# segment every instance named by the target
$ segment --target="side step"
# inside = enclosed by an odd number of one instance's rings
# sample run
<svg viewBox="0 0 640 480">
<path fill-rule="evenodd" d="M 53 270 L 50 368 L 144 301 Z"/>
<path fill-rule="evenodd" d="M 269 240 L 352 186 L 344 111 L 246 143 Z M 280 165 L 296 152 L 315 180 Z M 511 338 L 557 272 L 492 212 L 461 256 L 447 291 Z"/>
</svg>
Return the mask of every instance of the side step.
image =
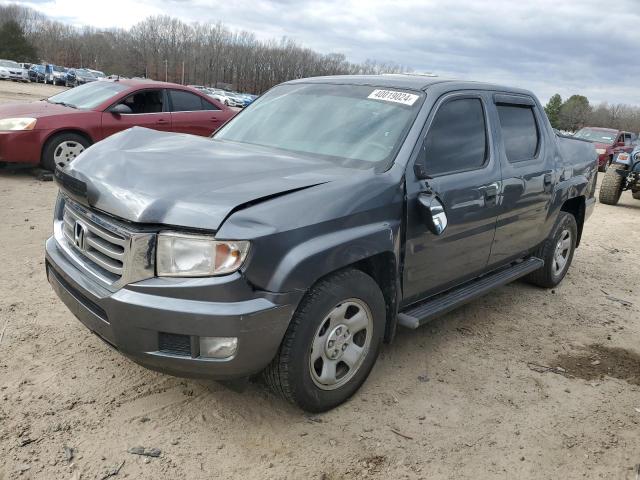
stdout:
<svg viewBox="0 0 640 480">
<path fill-rule="evenodd" d="M 443 293 L 411 307 L 398 314 L 398 324 L 408 328 L 415 329 L 436 317 L 448 312 L 459 306 L 483 295 L 495 288 L 506 284 L 543 267 L 544 263 L 541 258 L 531 257 L 521 262 L 471 281 L 461 286 Z"/>
</svg>

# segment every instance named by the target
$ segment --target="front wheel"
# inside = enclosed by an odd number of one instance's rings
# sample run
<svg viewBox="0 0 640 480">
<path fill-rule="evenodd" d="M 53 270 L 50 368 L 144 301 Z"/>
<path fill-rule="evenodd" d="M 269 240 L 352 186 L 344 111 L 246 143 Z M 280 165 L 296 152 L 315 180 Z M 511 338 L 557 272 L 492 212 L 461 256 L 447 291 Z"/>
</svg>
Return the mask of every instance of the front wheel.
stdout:
<svg viewBox="0 0 640 480">
<path fill-rule="evenodd" d="M 555 226 L 549 236 L 538 248 L 534 255 L 544 261 L 544 266 L 528 275 L 525 279 L 529 282 L 544 288 L 552 288 L 558 285 L 562 281 L 568 270 L 573 258 L 577 240 L 577 224 L 574 216 L 568 212 L 561 211 Z"/>
<path fill-rule="evenodd" d="M 84 137 L 75 133 L 67 133 L 63 132 L 54 136 L 48 140 L 43 151 L 41 162 L 43 167 L 50 171 L 55 171 L 56 168 L 64 168 L 69 164 L 81 153 L 90 146 L 90 142 Z"/>
<path fill-rule="evenodd" d="M 617 170 L 625 168 L 621 165 L 613 165 L 605 174 L 602 181 L 599 193 L 599 201 L 604 204 L 611 205 L 616 205 L 618 202 L 621 196 L 623 188 L 624 178 Z"/>
<path fill-rule="evenodd" d="M 366 380 L 378 356 L 385 326 L 386 311 L 384 298 L 376 282 L 369 276 L 358 270 L 346 270 L 331 275 L 317 284 L 306 294 L 291 321 L 277 355 L 264 373 L 265 382 L 277 393 L 304 410 L 311 412 L 322 412 L 338 406 L 352 396 Z"/>
</svg>

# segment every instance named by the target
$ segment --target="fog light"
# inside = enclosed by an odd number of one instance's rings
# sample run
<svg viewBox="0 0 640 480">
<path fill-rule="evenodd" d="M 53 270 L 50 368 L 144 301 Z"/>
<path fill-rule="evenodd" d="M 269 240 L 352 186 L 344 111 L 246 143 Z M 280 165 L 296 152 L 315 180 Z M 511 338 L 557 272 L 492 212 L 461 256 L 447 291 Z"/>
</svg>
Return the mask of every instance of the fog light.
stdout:
<svg viewBox="0 0 640 480">
<path fill-rule="evenodd" d="M 200 356 L 206 358 L 211 358 L 222 359 L 230 357 L 234 355 L 237 349 L 237 337 L 200 337 Z"/>
</svg>

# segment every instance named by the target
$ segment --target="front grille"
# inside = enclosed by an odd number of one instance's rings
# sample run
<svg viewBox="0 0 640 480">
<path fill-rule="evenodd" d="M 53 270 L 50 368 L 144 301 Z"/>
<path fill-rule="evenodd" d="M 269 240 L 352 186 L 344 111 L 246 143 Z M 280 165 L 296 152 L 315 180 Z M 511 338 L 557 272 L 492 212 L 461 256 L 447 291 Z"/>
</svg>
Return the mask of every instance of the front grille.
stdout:
<svg viewBox="0 0 640 480">
<path fill-rule="evenodd" d="M 173 334 L 161 332 L 159 334 L 159 352 L 181 356 L 192 356 L 191 345 L 191 337 L 187 335 Z"/>
<path fill-rule="evenodd" d="M 74 247 L 97 267 L 113 275 L 118 279 L 123 276 L 125 254 L 128 241 L 124 236 L 99 225 L 78 209 L 73 209 L 68 202 L 64 207 L 63 218 L 63 233 L 68 243 Z"/>
<path fill-rule="evenodd" d="M 56 206 L 54 224 L 54 235 L 58 245 L 67 257 L 76 267 L 113 293 L 127 284 L 151 278 L 155 275 L 155 262 L 156 230 L 142 225 L 135 225 L 118 220 L 75 202 L 66 195 L 61 193 Z"/>
</svg>

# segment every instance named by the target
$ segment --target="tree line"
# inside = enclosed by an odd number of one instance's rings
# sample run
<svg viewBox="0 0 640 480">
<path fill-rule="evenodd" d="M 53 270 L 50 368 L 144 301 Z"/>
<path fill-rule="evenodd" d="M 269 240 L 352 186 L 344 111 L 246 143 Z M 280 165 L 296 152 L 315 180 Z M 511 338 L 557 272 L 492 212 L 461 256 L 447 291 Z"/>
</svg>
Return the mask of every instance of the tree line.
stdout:
<svg viewBox="0 0 640 480">
<path fill-rule="evenodd" d="M 221 23 L 187 23 L 168 16 L 152 16 L 128 29 L 99 29 L 88 26 L 79 28 L 50 19 L 34 9 L 14 4 L 0 5 L 0 58 L 29 62 L 46 62 L 73 68 L 84 67 L 129 77 L 137 76 L 188 84 L 213 85 L 226 85 L 244 92 L 261 93 L 274 85 L 291 79 L 322 75 L 400 73 L 407 71 L 405 67 L 393 63 L 368 60 L 362 63 L 349 62 L 343 54 L 335 53 L 324 54 L 305 47 L 288 38 L 260 40 L 251 32 L 230 30 Z"/>
<path fill-rule="evenodd" d="M 636 133 L 640 132 L 640 107 L 621 104 L 611 104 L 603 102 L 594 107 L 584 95 L 573 95 L 564 101 L 559 94 L 554 94 L 545 107 L 545 111 L 553 127 L 560 130 L 574 132 L 585 126 L 612 128 Z"/>
</svg>

